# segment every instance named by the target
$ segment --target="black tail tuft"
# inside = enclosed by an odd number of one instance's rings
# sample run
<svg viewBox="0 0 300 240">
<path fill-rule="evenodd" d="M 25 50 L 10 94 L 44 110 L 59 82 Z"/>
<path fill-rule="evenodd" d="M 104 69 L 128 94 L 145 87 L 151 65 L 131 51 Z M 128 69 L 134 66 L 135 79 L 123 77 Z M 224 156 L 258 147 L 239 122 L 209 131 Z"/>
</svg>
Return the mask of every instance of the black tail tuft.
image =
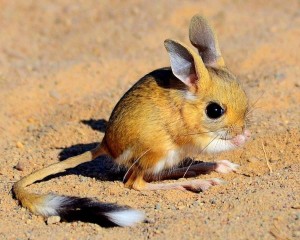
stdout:
<svg viewBox="0 0 300 240">
<path fill-rule="evenodd" d="M 80 221 L 94 223 L 98 224 L 103 227 L 124 226 L 130 226 L 143 220 L 144 220 L 144 214 L 141 212 L 124 206 L 120 206 L 115 204 L 105 203 L 98 202 L 88 198 L 68 197 L 64 196 L 62 199 L 60 196 L 60 203 L 56 210 L 59 216 L 65 221 Z"/>
</svg>

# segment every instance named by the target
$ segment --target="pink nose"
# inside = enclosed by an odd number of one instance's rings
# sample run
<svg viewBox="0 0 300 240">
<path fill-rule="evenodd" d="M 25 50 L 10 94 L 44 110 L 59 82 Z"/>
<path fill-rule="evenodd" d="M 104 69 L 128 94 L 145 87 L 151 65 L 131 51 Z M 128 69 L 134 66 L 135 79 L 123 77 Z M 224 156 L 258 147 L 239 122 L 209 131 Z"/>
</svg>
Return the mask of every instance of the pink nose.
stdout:
<svg viewBox="0 0 300 240">
<path fill-rule="evenodd" d="M 250 131 L 246 129 L 246 131 L 245 129 L 243 133 L 245 137 L 249 138 L 251 136 L 251 132 Z"/>
<path fill-rule="evenodd" d="M 237 146 L 241 146 L 247 141 L 248 141 L 251 135 L 251 132 L 249 130 L 245 130 L 244 129 L 243 134 L 240 134 L 236 136 L 231 140 L 233 144 L 235 144 Z"/>
</svg>

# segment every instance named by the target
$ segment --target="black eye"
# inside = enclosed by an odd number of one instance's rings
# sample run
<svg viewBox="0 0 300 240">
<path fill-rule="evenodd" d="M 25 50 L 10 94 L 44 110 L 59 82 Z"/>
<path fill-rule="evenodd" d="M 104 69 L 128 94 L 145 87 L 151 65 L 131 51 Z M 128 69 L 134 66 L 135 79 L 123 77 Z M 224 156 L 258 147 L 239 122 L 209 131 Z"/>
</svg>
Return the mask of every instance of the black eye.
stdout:
<svg viewBox="0 0 300 240">
<path fill-rule="evenodd" d="M 208 104 L 206 108 L 206 114 L 209 118 L 213 119 L 216 119 L 220 117 L 224 114 L 225 110 L 218 104 L 214 102 L 212 102 Z"/>
</svg>

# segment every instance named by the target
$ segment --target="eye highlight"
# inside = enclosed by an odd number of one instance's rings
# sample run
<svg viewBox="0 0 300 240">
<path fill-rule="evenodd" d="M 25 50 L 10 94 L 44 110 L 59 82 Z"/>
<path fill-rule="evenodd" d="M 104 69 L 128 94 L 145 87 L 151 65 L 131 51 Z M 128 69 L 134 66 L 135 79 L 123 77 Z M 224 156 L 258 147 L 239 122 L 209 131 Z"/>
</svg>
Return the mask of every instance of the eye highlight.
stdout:
<svg viewBox="0 0 300 240">
<path fill-rule="evenodd" d="M 206 109 L 206 113 L 207 117 L 209 117 L 211 119 L 216 119 L 221 117 L 225 112 L 225 111 L 219 104 L 214 102 L 210 102 L 207 106 Z"/>
</svg>

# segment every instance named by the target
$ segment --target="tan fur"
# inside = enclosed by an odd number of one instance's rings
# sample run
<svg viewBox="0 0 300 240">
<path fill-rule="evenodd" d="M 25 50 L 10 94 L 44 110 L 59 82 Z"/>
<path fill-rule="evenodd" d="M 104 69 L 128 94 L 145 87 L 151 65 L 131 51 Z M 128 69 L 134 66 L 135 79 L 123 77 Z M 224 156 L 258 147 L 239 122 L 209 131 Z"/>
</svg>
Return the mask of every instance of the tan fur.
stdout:
<svg viewBox="0 0 300 240">
<path fill-rule="evenodd" d="M 78 156 L 70 158 L 62 162 L 56 163 L 42 169 L 38 170 L 23 178 L 14 184 L 13 189 L 15 196 L 20 202 L 23 206 L 27 208 L 34 213 L 39 214 L 37 207 L 43 203 L 45 199 L 48 195 L 41 195 L 28 192 L 25 187 L 35 182 L 43 179 L 48 176 L 65 171 L 66 169 L 75 167 L 85 162 L 90 161 L 98 156 L 102 154 L 107 154 L 106 147 L 104 144 L 100 144 L 99 146 L 92 150 L 84 153 Z"/>
<path fill-rule="evenodd" d="M 184 152 L 188 147 L 202 150 L 214 139 L 212 132 L 225 128 L 229 130 L 229 137 L 233 137 L 243 131 L 248 104 L 247 96 L 233 75 L 227 70 L 224 60 L 221 55 L 215 33 L 201 16 L 197 15 L 191 20 L 190 33 L 191 42 L 198 49 L 199 54 L 189 47 L 176 41 L 168 40 L 164 43 L 169 52 L 175 47 L 189 55 L 192 59 L 196 72 L 188 76 L 189 85 L 173 76 L 170 68 L 165 68 L 152 72 L 141 79 L 123 96 L 114 109 L 110 117 L 102 143 L 95 150 L 50 166 L 36 172 L 22 179 L 14 185 L 14 191 L 17 197 L 24 206 L 35 212 L 35 206 L 39 201 L 43 201 L 44 196 L 29 193 L 23 189 L 29 185 L 48 176 L 76 166 L 81 163 L 89 161 L 102 154 L 108 154 L 114 158 L 118 164 L 123 165 L 129 169 L 125 179 L 125 186 L 136 190 L 151 189 L 159 189 L 155 187 L 149 187 L 144 179 L 154 170 L 156 165 L 163 159 L 168 159 L 169 150 Z M 205 113 L 206 106 L 211 101 L 220 103 L 226 110 L 226 114 L 217 120 L 208 119 Z M 197 32 L 200 25 L 209 34 L 208 38 L 215 48 L 213 52 L 202 52 L 203 46 L 207 41 L 201 40 L 201 33 Z M 183 189 L 183 185 L 173 184 L 171 188 Z M 210 64 L 206 64 L 201 55 L 206 57 Z M 189 157 L 187 152 L 183 157 Z M 187 90 L 190 97 L 186 97 Z M 167 189 L 163 185 L 161 189 Z"/>
</svg>

